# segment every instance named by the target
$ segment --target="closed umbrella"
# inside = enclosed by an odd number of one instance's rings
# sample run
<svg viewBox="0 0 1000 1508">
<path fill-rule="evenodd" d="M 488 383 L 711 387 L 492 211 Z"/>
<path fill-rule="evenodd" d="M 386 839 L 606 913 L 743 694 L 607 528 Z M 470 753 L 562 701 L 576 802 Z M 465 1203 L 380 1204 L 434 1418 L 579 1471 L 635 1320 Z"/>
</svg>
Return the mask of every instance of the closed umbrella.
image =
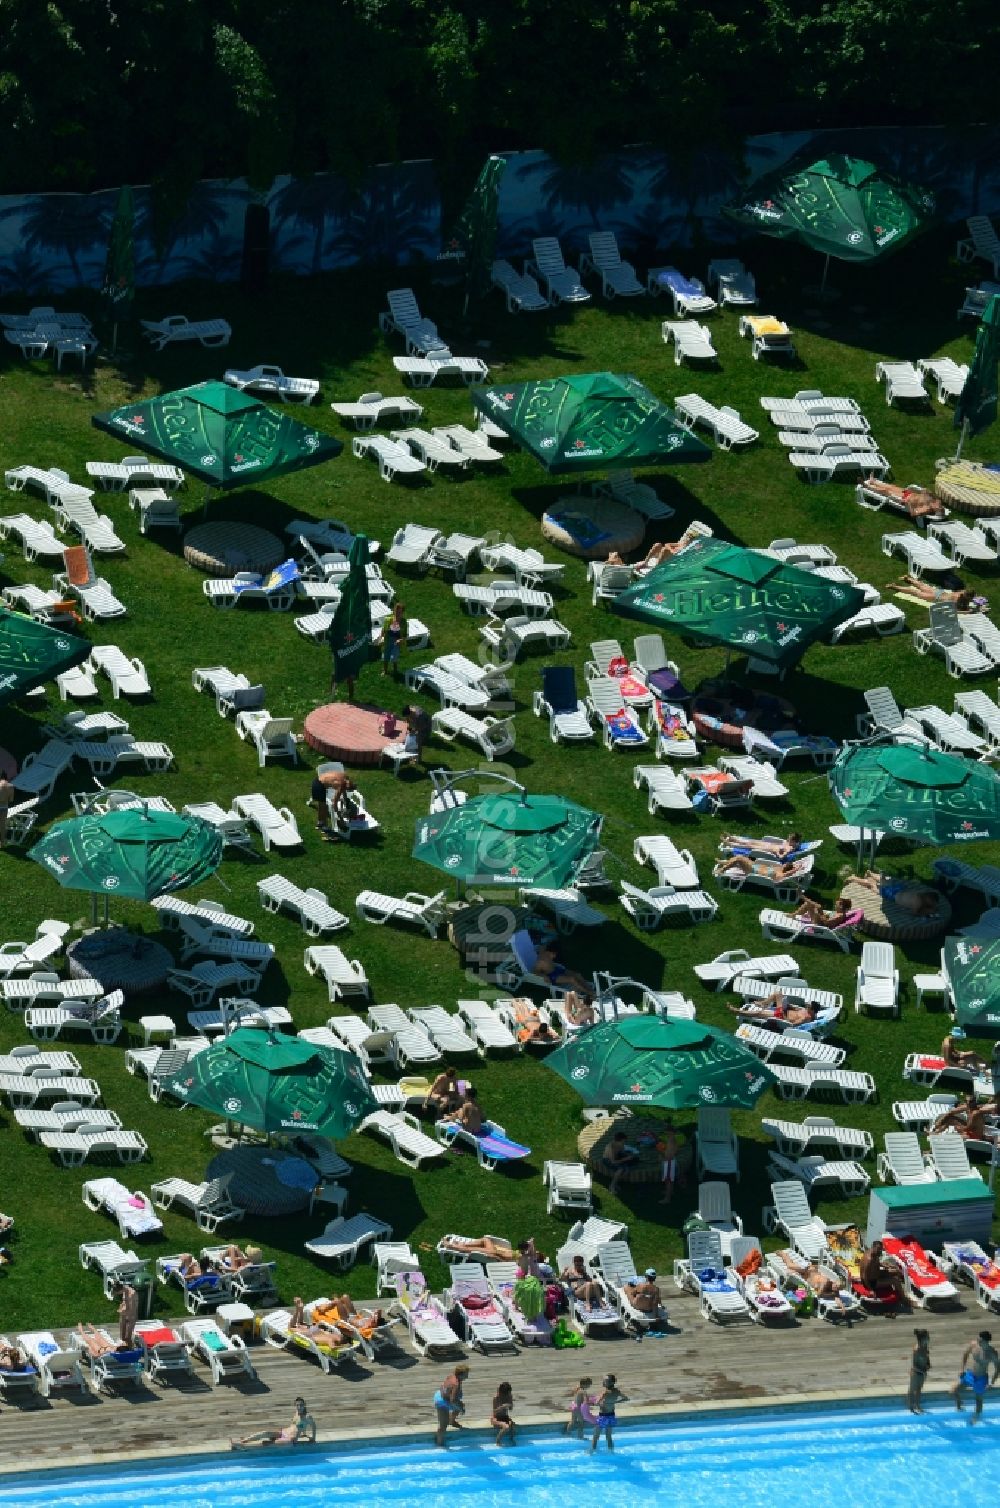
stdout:
<svg viewBox="0 0 1000 1508">
<path fill-rule="evenodd" d="M 996 421 L 998 408 L 998 365 L 1000 361 L 1000 297 L 994 295 L 988 302 L 977 331 L 975 349 L 966 380 L 956 406 L 953 425 L 962 430 L 955 459 L 959 460 L 965 439 L 969 434 L 976 435 Z"/>
<path fill-rule="evenodd" d="M 125 185 L 120 189 L 115 213 L 111 228 L 101 292 L 101 298 L 105 313 L 113 325 L 112 352 L 117 350 L 118 325 L 131 314 L 135 293 L 134 270 L 134 234 L 135 222 L 134 201 L 131 187 Z"/>
<path fill-rule="evenodd" d="M 836 152 L 816 158 L 809 150 L 756 180 L 739 203 L 723 206 L 723 213 L 744 227 L 772 237 L 800 242 L 826 255 L 823 278 L 824 286 L 830 257 L 853 262 L 869 262 L 899 249 L 934 224 L 936 199 L 929 190 L 904 182 L 868 160 Z"/>
<path fill-rule="evenodd" d="M 811 643 L 828 636 L 834 627 L 861 609 L 865 595 L 852 586 L 832 581 L 758 552 L 709 538 L 700 538 L 676 555 L 666 560 L 614 600 L 615 611 L 747 653 L 780 669 L 796 663 Z"/>
<path fill-rule="evenodd" d="M 474 406 L 486 415 L 551 473 L 583 472 L 597 468 L 625 468 L 708 460 L 712 452 L 682 426 L 674 413 L 637 379 L 627 374 L 601 372 L 475 389 L 472 394 Z"/>
<path fill-rule="evenodd" d="M 463 312 L 467 313 L 470 300 L 481 298 L 491 285 L 491 270 L 495 247 L 500 184 L 507 166 L 505 159 L 495 154 L 489 157 L 483 167 L 454 229 L 453 238 L 465 251 L 466 287 Z"/>
<path fill-rule="evenodd" d="M 944 950 L 944 970 L 948 980 L 955 1008 L 955 1022 L 968 1031 L 985 1033 L 1000 1038 L 1000 939 L 974 935 L 946 938 Z"/>
<path fill-rule="evenodd" d="M 356 534 L 351 543 L 348 575 L 342 586 L 340 598 L 330 626 L 329 637 L 333 659 L 333 678 L 336 683 L 347 681 L 353 696 L 353 684 L 359 669 L 371 659 L 372 632 L 367 571 L 368 541 L 364 534 Z"/>
<path fill-rule="evenodd" d="M 891 833 L 915 841 L 941 845 L 1000 838 L 1000 777 L 986 765 L 911 744 L 845 745 L 829 774 L 831 791 L 846 821 L 862 830 Z"/>
<path fill-rule="evenodd" d="M 336 1140 L 348 1134 L 361 1119 L 378 1109 L 358 1058 L 352 1053 L 253 1028 L 238 1028 L 190 1060 L 179 1072 L 163 1082 L 165 1091 L 180 1099 L 262 1132 L 312 1133 Z"/>
<path fill-rule="evenodd" d="M 658 1016 L 634 1015 L 598 1024 L 571 1037 L 542 1061 L 573 1086 L 589 1105 L 639 1105 L 674 1110 L 704 1105 L 751 1108 L 776 1078 L 733 1034 L 693 1021 L 671 1021 Z"/>
<path fill-rule="evenodd" d="M 543 886 L 561 888 L 571 884 L 580 865 L 596 846 L 603 820 L 600 815 L 567 798 L 554 795 L 529 795 L 520 788 L 474 797 L 463 804 L 417 819 L 412 856 L 455 878 L 459 883 L 522 887 Z"/>
<path fill-rule="evenodd" d="M 92 647 L 89 642 L 65 631 L 51 627 L 26 616 L 0 608 L 0 706 L 80 663 L 90 655 Z"/>
<path fill-rule="evenodd" d="M 181 468 L 208 484 L 209 488 L 224 491 L 316 465 L 337 457 L 343 447 L 339 441 L 222 382 L 207 381 L 91 416 L 92 425 Z"/>
</svg>

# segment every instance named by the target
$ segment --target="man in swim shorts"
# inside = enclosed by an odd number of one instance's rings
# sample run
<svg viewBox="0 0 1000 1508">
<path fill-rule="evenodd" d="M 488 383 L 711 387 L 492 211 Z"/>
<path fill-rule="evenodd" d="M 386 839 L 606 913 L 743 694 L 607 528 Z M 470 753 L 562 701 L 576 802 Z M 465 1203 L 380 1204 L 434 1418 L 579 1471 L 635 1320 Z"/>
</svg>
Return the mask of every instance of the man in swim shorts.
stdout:
<svg viewBox="0 0 1000 1508">
<path fill-rule="evenodd" d="M 958 1412 L 963 1410 L 962 1393 L 967 1389 L 972 1392 L 974 1400 L 974 1412 L 970 1424 L 982 1417 L 983 1399 L 989 1386 L 994 1385 L 1000 1372 L 1000 1357 L 992 1345 L 991 1332 L 984 1330 L 967 1346 L 963 1356 L 958 1379 L 952 1390 Z M 989 1374 L 992 1367 L 992 1378 Z"/>
</svg>

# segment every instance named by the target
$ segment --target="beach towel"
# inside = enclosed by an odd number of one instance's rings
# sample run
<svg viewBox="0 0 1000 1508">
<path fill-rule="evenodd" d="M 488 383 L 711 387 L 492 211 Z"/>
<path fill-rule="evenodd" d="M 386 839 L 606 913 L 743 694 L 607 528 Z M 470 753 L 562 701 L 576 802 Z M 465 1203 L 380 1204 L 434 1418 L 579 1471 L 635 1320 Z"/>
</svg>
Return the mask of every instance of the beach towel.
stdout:
<svg viewBox="0 0 1000 1508">
<path fill-rule="evenodd" d="M 511 1161 L 521 1159 L 531 1154 L 531 1149 L 515 1142 L 486 1123 L 481 1134 L 477 1139 L 482 1150 L 486 1156 L 497 1161 Z"/>
<path fill-rule="evenodd" d="M 679 700 L 685 700 L 690 698 L 691 693 L 685 689 L 675 673 L 668 669 L 664 668 L 651 673 L 648 678 L 648 688 L 661 696 L 670 697 Z"/>
<path fill-rule="evenodd" d="M 657 727 L 660 737 L 665 741 L 691 741 L 684 718 L 680 714 L 678 709 L 671 707 L 669 703 L 657 700 L 655 704 L 655 712 Z"/>
<path fill-rule="evenodd" d="M 948 1248 L 957 1262 L 972 1271 L 982 1286 L 992 1291 L 1000 1289 L 1000 1266 L 980 1253 L 958 1246 Z"/>
<path fill-rule="evenodd" d="M 904 1240 L 886 1235 L 883 1239 L 883 1244 L 886 1255 L 897 1261 L 903 1266 L 912 1285 L 921 1290 L 935 1289 L 947 1281 L 944 1274 L 916 1240 Z"/>
<path fill-rule="evenodd" d="M 144 1330 L 138 1333 L 137 1337 L 146 1349 L 151 1349 L 161 1344 L 177 1344 L 179 1339 L 177 1333 L 171 1328 L 162 1326 L 152 1329 Z"/>
<path fill-rule="evenodd" d="M 606 717 L 606 725 L 615 743 L 642 743 L 644 736 L 624 710 Z"/>
</svg>

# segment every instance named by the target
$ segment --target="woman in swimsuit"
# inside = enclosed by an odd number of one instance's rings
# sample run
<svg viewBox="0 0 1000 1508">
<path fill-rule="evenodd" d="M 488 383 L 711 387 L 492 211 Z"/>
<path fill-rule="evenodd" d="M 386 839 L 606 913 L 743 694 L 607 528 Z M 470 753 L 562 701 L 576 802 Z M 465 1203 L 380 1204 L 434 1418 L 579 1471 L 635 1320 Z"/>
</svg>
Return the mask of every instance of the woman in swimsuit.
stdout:
<svg viewBox="0 0 1000 1508">
<path fill-rule="evenodd" d="M 513 1401 L 512 1388 L 510 1382 L 500 1382 L 492 1403 L 491 1424 L 497 1431 L 495 1444 L 499 1446 L 506 1437 L 512 1446 L 516 1443 L 516 1427 L 512 1417 Z"/>
<path fill-rule="evenodd" d="M 943 1039 L 941 1046 L 941 1055 L 949 1066 L 959 1067 L 969 1069 L 975 1072 L 983 1072 L 988 1070 L 989 1066 L 977 1053 L 959 1049 L 954 1042 L 958 1033 L 954 1031 Z"/>
<path fill-rule="evenodd" d="M 563 1012 L 567 1022 L 570 1026 L 581 1028 L 595 1024 L 597 1015 L 592 1005 L 580 997 L 576 991 L 571 990 L 566 993 L 563 1002 Z"/>
<path fill-rule="evenodd" d="M 397 601 L 394 606 L 392 616 L 385 625 L 383 633 L 382 662 L 382 677 L 391 672 L 396 679 L 401 646 L 406 634 L 406 626 L 403 602 Z"/>
<path fill-rule="evenodd" d="M 575 1299 L 585 1304 L 592 1310 L 598 1308 L 603 1298 L 602 1286 L 590 1277 L 586 1270 L 582 1254 L 573 1255 L 571 1266 L 564 1269 L 560 1275 L 560 1280 Z"/>
<path fill-rule="evenodd" d="M 724 874 L 736 872 L 746 875 L 752 874 L 775 879 L 791 878 L 802 873 L 799 860 L 775 864 L 759 858 L 754 858 L 744 855 L 732 855 L 719 860 L 713 868 L 713 876 L 718 877 Z"/>
<path fill-rule="evenodd" d="M 803 894 L 797 907 L 792 913 L 793 917 L 804 921 L 811 925 L 832 928 L 838 926 L 849 913 L 852 908 L 849 900 L 842 896 L 837 898 L 832 912 L 827 912 L 819 902 Z"/>
<path fill-rule="evenodd" d="M 936 587 L 907 573 L 901 580 L 892 584 L 893 590 L 917 597 L 930 605 L 946 604 L 954 606 L 958 612 L 969 612 L 974 605 L 974 593 L 964 588 L 952 590 L 945 588 Z"/>
<path fill-rule="evenodd" d="M 593 1421 L 585 1418 L 584 1409 L 589 1413 L 590 1396 L 588 1391 L 592 1384 L 592 1378 L 588 1376 L 580 1377 L 578 1385 L 571 1398 L 570 1415 L 564 1427 L 564 1433 L 568 1435 L 577 1434 L 582 1440 L 585 1424 Z"/>
<path fill-rule="evenodd" d="M 342 1344 L 345 1338 L 342 1332 L 334 1325 L 328 1322 L 313 1325 L 305 1316 L 303 1299 L 297 1295 L 293 1301 L 293 1308 L 287 1329 L 294 1334 L 328 1346 Z"/>
<path fill-rule="evenodd" d="M 295 1399 L 295 1414 L 290 1424 L 280 1429 L 270 1429 L 259 1431 L 245 1437 L 231 1440 L 231 1449 L 238 1450 L 253 1444 L 268 1445 L 314 1443 L 316 1438 L 316 1428 L 315 1421 L 308 1413 L 305 1401 L 300 1397 Z"/>
<path fill-rule="evenodd" d="M 602 1391 L 598 1399 L 598 1414 L 591 1445 L 591 1453 L 596 1451 L 602 1430 L 604 1431 L 608 1450 L 613 1450 L 613 1430 L 616 1423 L 616 1408 L 618 1403 L 628 1398 L 617 1389 L 615 1374 L 609 1374 L 603 1379 Z"/>
<path fill-rule="evenodd" d="M 772 857 L 784 859 L 799 848 L 803 840 L 801 834 L 794 832 L 785 839 L 754 839 L 739 835 L 725 834 L 721 837 L 720 848 L 728 849 L 734 855 Z"/>
<path fill-rule="evenodd" d="M 498 1261 L 513 1261 L 517 1257 L 514 1249 L 510 1244 L 489 1235 L 485 1235 L 481 1238 L 475 1239 L 471 1238 L 467 1239 L 455 1237 L 441 1243 L 447 1249 L 470 1255 L 481 1254 Z"/>
</svg>

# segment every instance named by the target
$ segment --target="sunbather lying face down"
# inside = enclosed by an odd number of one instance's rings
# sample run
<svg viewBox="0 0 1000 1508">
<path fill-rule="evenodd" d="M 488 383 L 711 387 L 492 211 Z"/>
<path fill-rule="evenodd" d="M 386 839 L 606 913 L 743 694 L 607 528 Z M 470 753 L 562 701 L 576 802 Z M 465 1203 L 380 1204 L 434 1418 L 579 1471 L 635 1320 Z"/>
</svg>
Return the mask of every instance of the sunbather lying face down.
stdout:
<svg viewBox="0 0 1000 1508">
<path fill-rule="evenodd" d="M 735 873 L 750 874 L 778 879 L 790 878 L 803 873 L 802 863 L 798 860 L 776 864 L 763 860 L 740 855 L 732 855 L 721 860 L 714 865 L 713 874 L 717 877 L 725 873 Z"/>
<path fill-rule="evenodd" d="M 841 1295 L 839 1282 L 833 1277 L 825 1272 L 817 1265 L 798 1258 L 794 1252 L 787 1250 L 779 1254 L 785 1266 L 811 1290 L 817 1297 L 836 1300 L 840 1308 L 845 1308 Z"/>
<path fill-rule="evenodd" d="M 896 504 L 903 509 L 913 518 L 929 517 L 938 518 L 945 518 L 947 510 L 932 492 L 922 486 L 900 487 L 873 477 L 868 477 L 864 484 L 866 490 L 877 494 Z"/>
<path fill-rule="evenodd" d="M 786 838 L 756 838 L 735 834 L 723 834 L 719 845 L 737 854 L 753 857 L 756 853 L 783 858 L 797 850 L 803 842 L 801 833 L 793 832 Z"/>
<path fill-rule="evenodd" d="M 496 1260 L 507 1261 L 515 1260 L 515 1249 L 508 1243 L 489 1235 L 478 1238 L 464 1238 L 454 1237 L 440 1243 L 447 1249 L 469 1254 L 480 1253 Z"/>
<path fill-rule="evenodd" d="M 113 1343 L 99 1333 L 93 1325 L 80 1322 L 76 1328 L 78 1334 L 81 1338 L 89 1355 L 96 1359 L 111 1353 L 129 1351 L 130 1347 L 123 1342 Z"/>
<path fill-rule="evenodd" d="M 938 604 L 952 605 L 960 612 L 970 611 L 976 603 L 976 594 L 965 588 L 955 589 L 934 586 L 908 573 L 900 581 L 893 583 L 891 589 L 917 597 L 931 605 Z M 988 604 L 983 598 L 984 610 L 988 610 Z"/>
<path fill-rule="evenodd" d="M 758 1001 L 732 1003 L 729 1008 L 735 1013 L 747 1016 L 779 1020 L 793 1026 L 801 1025 L 814 1021 L 818 1014 L 818 1007 L 815 1003 L 802 1001 L 776 988 L 770 995 Z"/>
<path fill-rule="evenodd" d="M 288 1328 L 296 1334 L 327 1345 L 341 1343 L 344 1339 L 343 1333 L 330 1323 L 314 1324 L 307 1320 L 304 1310 L 304 1302 L 300 1296 L 296 1296 L 293 1301 L 293 1306 Z"/>
</svg>

